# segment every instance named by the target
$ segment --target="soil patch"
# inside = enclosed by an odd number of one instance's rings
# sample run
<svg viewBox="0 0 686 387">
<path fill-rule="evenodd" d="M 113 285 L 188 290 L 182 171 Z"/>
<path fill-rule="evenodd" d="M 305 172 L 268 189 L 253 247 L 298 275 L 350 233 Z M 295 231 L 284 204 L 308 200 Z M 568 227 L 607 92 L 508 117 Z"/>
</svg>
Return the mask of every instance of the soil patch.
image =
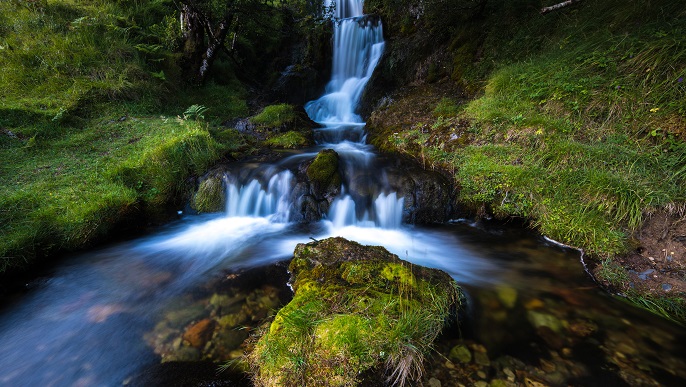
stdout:
<svg viewBox="0 0 686 387">
<path fill-rule="evenodd" d="M 633 288 L 640 292 L 661 296 L 673 296 L 682 297 L 686 296 L 686 217 L 682 210 L 668 211 L 662 210 L 651 215 L 647 220 L 640 231 L 636 233 L 634 242 L 637 247 L 629 254 L 616 258 L 615 262 L 625 268 L 628 274 L 629 280 L 624 285 L 624 289 L 617 289 L 621 291 Z M 597 277 L 600 266 L 592 270 Z"/>
</svg>

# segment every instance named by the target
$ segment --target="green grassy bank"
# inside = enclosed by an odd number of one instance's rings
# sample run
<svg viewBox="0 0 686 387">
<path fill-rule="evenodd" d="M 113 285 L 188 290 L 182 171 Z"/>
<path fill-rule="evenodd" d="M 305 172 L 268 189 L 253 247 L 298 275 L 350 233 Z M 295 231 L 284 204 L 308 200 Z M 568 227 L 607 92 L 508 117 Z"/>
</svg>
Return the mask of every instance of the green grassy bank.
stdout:
<svg viewBox="0 0 686 387">
<path fill-rule="evenodd" d="M 188 178 L 200 174 L 226 154 L 244 149 L 240 137 L 216 127 L 218 121 L 247 115 L 244 87 L 236 81 L 227 65 L 218 62 L 218 82 L 211 81 L 202 88 L 183 87 L 178 60 L 178 19 L 171 1 L 2 1 L 0 7 L 0 194 L 0 272 L 28 267 L 41 257 L 53 252 L 80 248 L 101 240 L 109 233 L 126 228 L 139 228 L 147 222 L 165 218 L 189 190 Z M 205 109 L 189 108 L 201 104 Z"/>
<path fill-rule="evenodd" d="M 686 44 L 686 7 L 679 1 L 650 1 L 586 0 L 543 16 L 538 10 L 557 1 L 518 1 L 488 1 L 483 8 L 475 7 L 478 1 L 461 1 L 446 9 L 443 1 L 430 2 L 421 17 L 390 22 L 390 50 L 377 81 L 388 82 L 393 72 L 410 81 L 416 73 L 422 86 L 403 88 L 373 112 L 370 122 L 375 144 L 385 150 L 409 154 L 432 166 L 452 173 L 459 188 L 459 202 L 465 207 L 501 218 L 522 217 L 548 237 L 582 249 L 605 264 L 637 247 L 634 237 L 651 213 L 681 208 L 686 200 Z M 408 6 L 412 1 L 391 2 L 370 0 L 369 8 L 389 18 L 397 7 Z M 667 294 L 669 314 L 683 316 L 683 294 Z M 626 276 L 607 276 L 612 284 L 626 290 Z M 416 58 L 426 38 L 433 40 L 433 51 Z M 616 274 L 616 265 L 605 272 Z"/>
</svg>

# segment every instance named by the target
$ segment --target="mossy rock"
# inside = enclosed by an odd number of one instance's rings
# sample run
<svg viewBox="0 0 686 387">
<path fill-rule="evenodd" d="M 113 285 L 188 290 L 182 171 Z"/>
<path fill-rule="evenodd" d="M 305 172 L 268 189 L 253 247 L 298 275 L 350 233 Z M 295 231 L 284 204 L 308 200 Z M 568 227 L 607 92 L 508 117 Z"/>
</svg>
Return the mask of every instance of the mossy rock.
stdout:
<svg viewBox="0 0 686 387">
<path fill-rule="evenodd" d="M 392 381 L 410 382 L 416 370 L 420 369 L 432 343 L 460 301 L 460 290 L 452 278 L 442 271 L 420 267 L 402 260 L 382 247 L 365 246 L 340 238 L 331 238 L 318 242 L 298 245 L 289 268 L 292 274 L 291 283 L 295 293 L 293 300 L 278 312 L 268 329 L 264 330 L 248 357 L 256 386 L 290 386 L 313 385 L 352 386 L 365 382 L 360 375 L 378 378 L 381 372 Z"/>
<path fill-rule="evenodd" d="M 301 132 L 297 131 L 290 131 L 272 136 L 265 141 L 265 144 L 271 147 L 277 148 L 292 149 L 303 147 L 311 145 L 311 140 Z"/>
<path fill-rule="evenodd" d="M 222 178 L 215 176 L 206 179 L 201 182 L 196 193 L 194 195 L 190 206 L 197 211 L 203 213 L 216 212 L 223 211 L 225 204 L 225 192 Z"/>
<path fill-rule="evenodd" d="M 326 192 L 331 190 L 335 191 L 339 188 L 342 182 L 341 176 L 338 169 L 339 165 L 339 155 L 332 149 L 326 149 L 319 152 L 311 164 L 307 167 L 306 174 L 308 179 L 313 186 L 313 193 L 318 196 L 325 196 Z"/>
<path fill-rule="evenodd" d="M 293 105 L 287 104 L 268 105 L 258 114 L 250 118 L 250 121 L 255 125 L 273 128 L 277 128 L 295 122 L 298 117 L 294 108 Z"/>
</svg>

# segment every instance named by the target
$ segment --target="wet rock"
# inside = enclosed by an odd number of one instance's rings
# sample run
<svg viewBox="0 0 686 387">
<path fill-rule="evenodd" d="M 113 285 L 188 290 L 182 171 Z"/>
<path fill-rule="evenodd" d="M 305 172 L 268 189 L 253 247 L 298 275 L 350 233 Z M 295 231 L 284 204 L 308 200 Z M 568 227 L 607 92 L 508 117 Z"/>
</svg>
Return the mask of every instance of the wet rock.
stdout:
<svg viewBox="0 0 686 387">
<path fill-rule="evenodd" d="M 200 360 L 201 353 L 199 349 L 189 346 L 182 346 L 177 350 L 171 353 L 163 355 L 162 362 L 183 361 L 195 361 Z"/>
<path fill-rule="evenodd" d="M 386 177 L 391 190 L 396 191 L 404 197 L 404 209 L 403 220 L 408 223 L 417 224 L 430 224 L 448 220 L 452 211 L 451 204 L 452 185 L 446 178 L 437 172 L 428 171 L 409 164 L 388 169 Z"/>
<path fill-rule="evenodd" d="M 544 302 L 539 299 L 532 299 L 527 301 L 524 305 L 527 310 L 539 309 L 545 306 Z"/>
<path fill-rule="evenodd" d="M 531 310 L 527 313 L 527 317 L 529 321 L 535 328 L 546 327 L 556 332 L 560 332 L 563 328 L 563 323 L 559 319 L 552 315 L 545 313 Z"/>
<path fill-rule="evenodd" d="M 547 387 L 549 386 L 545 383 L 541 381 L 534 379 L 531 377 L 526 377 L 524 380 L 524 385 L 527 387 Z"/>
<path fill-rule="evenodd" d="M 206 343 L 211 337 L 215 326 L 215 321 L 208 319 L 204 319 L 192 325 L 187 329 L 183 335 L 183 339 L 187 341 L 189 345 L 196 348 L 200 348 L 204 347 Z"/>
<path fill-rule="evenodd" d="M 653 269 L 648 269 L 638 274 L 638 277 L 642 280 L 646 281 L 649 275 L 655 272 L 655 270 Z"/>
<path fill-rule="evenodd" d="M 670 284 L 662 284 L 662 290 L 665 291 L 670 291 L 672 289 L 672 285 Z"/>
<path fill-rule="evenodd" d="M 539 360 L 541 369 L 547 373 L 551 373 L 555 371 L 557 369 L 556 365 L 552 362 L 542 358 L 542 359 Z"/>
<path fill-rule="evenodd" d="M 489 367 L 491 363 L 487 353 L 487 349 L 482 345 L 478 344 L 475 344 L 471 346 L 473 350 L 474 362 L 479 365 L 485 367 Z"/>
<path fill-rule="evenodd" d="M 340 193 L 343 180 L 340 169 L 340 159 L 338 153 L 331 149 L 326 149 L 319 152 L 316 157 L 312 160 L 302 164 L 299 168 L 297 176 L 298 181 L 291 196 L 297 211 L 293 216 L 293 221 L 311 222 L 320 220 L 328 211 L 330 206 L 333 201 Z"/>
<path fill-rule="evenodd" d="M 509 385 L 507 382 L 507 381 L 499 379 L 494 379 L 489 383 L 489 387 L 508 387 Z"/>
<path fill-rule="evenodd" d="M 458 361 L 462 363 L 467 363 L 471 362 L 472 358 L 472 353 L 465 345 L 461 344 L 453 347 L 450 352 L 449 357 L 452 360 Z"/>
<path fill-rule="evenodd" d="M 326 149 L 319 152 L 315 158 L 306 170 L 306 175 L 309 181 L 312 185 L 312 192 L 315 197 L 327 198 L 330 202 L 339 192 L 342 181 L 339 171 L 339 157 L 337 152 L 332 149 Z"/>
<path fill-rule="evenodd" d="M 559 333 L 554 331 L 550 328 L 546 326 L 541 326 L 535 330 L 537 334 L 549 347 L 557 350 L 561 349 L 564 345 L 564 340 Z"/>
<path fill-rule="evenodd" d="M 170 326 L 184 326 L 192 321 L 200 318 L 206 316 L 207 312 L 204 306 L 199 304 L 195 304 L 193 305 L 184 305 L 183 307 L 173 310 L 169 312 L 165 315 L 165 319 Z"/>
<path fill-rule="evenodd" d="M 431 378 L 428 383 L 429 387 L 441 387 L 442 385 L 441 381 L 435 378 Z"/>
<path fill-rule="evenodd" d="M 241 294 L 231 295 L 219 294 L 215 293 L 210 297 L 209 304 L 211 307 L 215 309 L 217 314 L 228 314 L 237 312 L 241 306 L 241 302 L 245 299 L 245 295 Z"/>
<path fill-rule="evenodd" d="M 590 335 L 594 332 L 597 331 L 598 327 L 594 322 L 582 320 L 577 320 L 572 322 L 571 322 L 569 326 L 569 330 L 575 335 L 579 337 L 585 337 Z"/>
<path fill-rule="evenodd" d="M 257 384 L 262 386 L 315 385 L 326 379 L 328 386 L 346 386 L 358 383 L 361 374 L 375 381 L 379 377 L 375 370 L 381 371 L 388 363 L 393 368 L 406 366 L 427 350 L 442 328 L 444 321 L 459 298 L 459 291 L 451 277 L 444 272 L 406 263 L 381 247 L 365 246 L 339 238 L 330 238 L 325 240 L 297 246 L 289 268 L 292 274 L 293 300 L 278 312 L 270 326 L 257 341 L 248 357 Z M 293 367 L 293 359 L 298 359 L 297 367 Z M 264 362 L 265 356 L 269 356 L 270 362 Z M 353 351 L 362 347 L 365 351 Z"/>
<path fill-rule="evenodd" d="M 249 336 L 247 330 L 231 329 L 224 329 L 217 332 L 217 334 L 212 338 L 210 350 L 211 356 L 215 361 L 226 361 L 231 359 L 230 354 L 244 342 Z"/>
<path fill-rule="evenodd" d="M 511 309 L 515 306 L 517 299 L 517 294 L 518 296 L 517 290 L 511 287 L 503 286 L 498 286 L 496 290 L 499 299 L 506 308 Z"/>
</svg>

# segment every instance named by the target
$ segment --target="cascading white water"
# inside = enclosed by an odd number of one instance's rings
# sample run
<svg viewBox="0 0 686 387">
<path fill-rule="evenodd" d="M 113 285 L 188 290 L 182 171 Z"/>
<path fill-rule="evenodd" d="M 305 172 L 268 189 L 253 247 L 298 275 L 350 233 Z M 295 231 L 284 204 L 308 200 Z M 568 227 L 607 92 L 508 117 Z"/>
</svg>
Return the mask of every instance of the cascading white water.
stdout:
<svg viewBox="0 0 686 387">
<path fill-rule="evenodd" d="M 322 97 L 305 105 L 305 109 L 312 120 L 325 125 L 323 131 L 330 144 L 345 161 L 348 168 L 369 168 L 370 162 L 374 155 L 365 143 L 366 138 L 363 132 L 364 123 L 361 117 L 356 113 L 363 91 L 380 59 L 384 48 L 383 32 L 381 20 L 362 15 L 364 0 L 325 0 L 325 7 L 335 6 L 335 20 L 333 44 L 333 61 L 331 78 Z M 377 227 L 385 229 L 394 229 L 401 226 L 403 207 L 403 200 L 395 192 L 388 194 L 380 194 L 374 201 L 373 207 L 365 210 L 362 218 L 358 216 L 358 203 L 349 195 L 344 195 L 333 202 L 328 214 L 334 228 L 339 229 L 349 226 L 362 227 Z M 352 175 L 354 171 L 347 170 L 348 174 Z M 338 137 L 331 133 L 340 133 Z"/>
<path fill-rule="evenodd" d="M 268 217 L 275 222 L 284 222 L 288 221 L 290 210 L 289 196 L 291 191 L 293 175 L 290 171 L 286 170 L 272 176 L 265 190 L 257 179 L 254 179 L 246 185 L 240 185 L 236 183 L 227 183 L 226 212 L 227 217 Z"/>
<path fill-rule="evenodd" d="M 396 193 L 394 192 L 387 195 L 383 193 L 377 196 L 374 202 L 374 210 L 372 216 L 367 210 L 362 217 L 358 219 L 356 204 L 352 197 L 348 195 L 338 198 L 333 202 L 328 215 L 333 227 L 336 229 L 348 226 L 365 227 L 376 227 L 384 229 L 396 229 L 400 227 L 402 221 L 404 200 L 403 197 L 398 198 Z"/>
<path fill-rule="evenodd" d="M 335 21 L 334 35 L 332 77 L 325 90 L 325 95 L 317 100 L 309 102 L 305 107 L 308 114 L 314 121 L 327 125 L 338 124 L 363 124 L 362 118 L 355 112 L 363 91 L 382 55 L 384 46 L 382 25 L 379 19 L 362 16 L 363 0 L 341 0 L 336 3 L 336 16 L 339 20 Z"/>
</svg>

